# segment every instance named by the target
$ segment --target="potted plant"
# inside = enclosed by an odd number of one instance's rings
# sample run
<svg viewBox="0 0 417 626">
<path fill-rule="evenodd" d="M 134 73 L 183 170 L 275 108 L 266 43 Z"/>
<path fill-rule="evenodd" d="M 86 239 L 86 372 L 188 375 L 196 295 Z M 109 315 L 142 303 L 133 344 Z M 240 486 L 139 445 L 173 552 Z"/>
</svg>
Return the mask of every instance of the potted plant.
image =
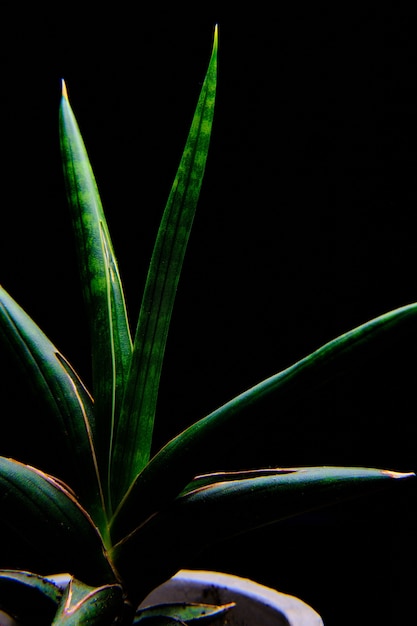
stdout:
<svg viewBox="0 0 417 626">
<path fill-rule="evenodd" d="M 167 335 L 181 268 L 203 178 L 212 127 L 216 86 L 218 41 L 216 28 L 212 53 L 182 158 L 164 211 L 151 260 L 135 333 L 132 337 L 116 257 L 88 156 L 63 83 L 60 111 L 60 136 L 64 174 L 77 246 L 80 274 L 89 321 L 92 351 L 92 396 L 68 360 L 2 287 L 0 291 L 0 334 L 4 351 L 8 351 L 22 374 L 22 381 L 31 385 L 43 408 L 42 419 L 52 419 L 62 432 L 62 448 L 54 475 L 13 459 L 0 457 L 1 527 L 8 543 L 0 557 L 0 609 L 22 624 L 189 624 L 216 619 L 233 624 L 234 603 L 245 605 L 241 591 L 218 592 L 205 603 L 206 576 L 180 571 L 186 558 L 212 542 L 374 489 L 413 475 L 372 468 L 320 467 L 245 469 L 222 473 L 222 459 L 227 458 L 227 440 L 236 428 L 253 429 L 251 415 L 257 403 L 271 393 L 283 404 L 337 370 L 345 368 L 379 343 L 381 336 L 405 325 L 417 317 L 417 304 L 408 305 L 385 314 L 342 335 L 290 367 L 257 384 L 182 431 L 153 455 L 151 446 L 161 372 Z M 288 596 L 274 622 L 259 623 L 321 624 L 316 613 Z M 264 605 L 272 602 L 270 593 L 256 590 Z M 189 589 L 181 598 L 177 594 L 178 580 Z M 226 579 L 220 577 L 220 590 L 226 586 Z"/>
</svg>

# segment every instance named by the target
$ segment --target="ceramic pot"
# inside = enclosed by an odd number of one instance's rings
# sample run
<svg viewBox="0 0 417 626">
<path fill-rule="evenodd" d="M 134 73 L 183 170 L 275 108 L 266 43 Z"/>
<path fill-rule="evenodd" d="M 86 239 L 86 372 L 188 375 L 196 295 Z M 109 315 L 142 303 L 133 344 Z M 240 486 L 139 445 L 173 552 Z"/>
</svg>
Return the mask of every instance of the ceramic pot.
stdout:
<svg viewBox="0 0 417 626">
<path fill-rule="evenodd" d="M 237 605 L 215 623 L 216 625 L 243 626 L 323 626 L 323 622 L 319 615 L 308 605 L 296 597 L 278 592 L 247 579 L 228 574 L 206 571 L 181 570 L 178 574 L 152 591 L 143 602 L 141 607 L 159 603 L 184 601 L 223 604 L 234 601 Z"/>
</svg>

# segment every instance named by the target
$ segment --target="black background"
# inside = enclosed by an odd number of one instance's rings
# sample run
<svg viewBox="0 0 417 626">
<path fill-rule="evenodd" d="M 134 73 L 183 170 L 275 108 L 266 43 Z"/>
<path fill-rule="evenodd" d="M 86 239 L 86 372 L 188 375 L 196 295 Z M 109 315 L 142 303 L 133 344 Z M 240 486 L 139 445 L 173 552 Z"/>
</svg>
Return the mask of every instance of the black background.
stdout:
<svg viewBox="0 0 417 626">
<path fill-rule="evenodd" d="M 415 239 L 416 51 L 415 14 L 405 9 L 271 9 L 250 9 L 167 10 L 126 4 L 53 6 L 13 9 L 3 4 L 1 28 L 2 209 L 0 237 L 0 280 L 89 381 L 89 356 L 59 157 L 57 121 L 61 77 L 65 80 L 94 167 L 125 284 L 131 319 L 136 320 L 148 260 L 159 220 L 179 160 L 210 53 L 214 22 L 220 25 L 219 81 L 214 130 L 206 176 L 181 282 L 167 352 L 156 433 L 156 445 L 249 386 L 296 361 L 335 336 L 379 314 L 416 300 Z M 318 609 L 327 625 L 408 623 L 416 613 L 416 485 L 405 483 L 377 495 L 263 530 L 208 551 L 186 565 L 235 572 L 301 597 Z M 409 329 L 372 359 L 297 401 L 292 410 L 282 414 L 272 401 L 260 409 L 271 413 L 272 429 L 248 438 L 238 434 L 231 444 L 230 464 L 252 467 L 259 463 L 279 466 L 335 464 L 378 466 L 405 471 L 416 470 L 416 335 Z M 34 442 L 47 446 L 51 435 L 39 429 L 32 399 L 14 382 L 5 362 L 1 454 L 15 455 L 12 432 L 26 461 L 37 462 Z M 22 442 L 25 429 L 30 445 Z"/>
</svg>

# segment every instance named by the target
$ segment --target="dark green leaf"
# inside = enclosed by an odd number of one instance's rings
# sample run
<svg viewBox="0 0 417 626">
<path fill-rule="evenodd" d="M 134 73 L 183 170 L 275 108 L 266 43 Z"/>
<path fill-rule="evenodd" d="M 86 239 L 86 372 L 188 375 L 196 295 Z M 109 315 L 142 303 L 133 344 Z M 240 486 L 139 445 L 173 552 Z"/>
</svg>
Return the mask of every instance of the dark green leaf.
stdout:
<svg viewBox="0 0 417 626">
<path fill-rule="evenodd" d="M 161 604 L 140 609 L 135 616 L 134 624 L 149 624 L 150 618 L 169 618 L 178 621 L 187 625 L 192 624 L 206 624 L 215 619 L 223 615 L 233 607 L 236 603 L 231 603 L 219 606 L 207 604 L 175 603 L 169 604 Z"/>
<path fill-rule="evenodd" d="M 92 344 L 93 366 L 93 393 L 95 400 L 95 406 L 97 435 L 97 452 L 103 479 L 107 480 L 110 447 L 115 418 L 120 406 L 131 358 L 132 346 L 122 286 L 114 251 L 94 176 L 78 125 L 69 103 L 66 90 L 64 86 L 60 110 L 60 137 L 64 174 L 76 241 L 81 280 L 89 319 Z"/>
<path fill-rule="evenodd" d="M 41 572 L 69 572 L 90 584 L 101 584 L 114 581 L 115 575 L 111 566 L 106 557 L 103 544 L 99 534 L 89 517 L 69 490 L 54 478 L 36 469 L 13 460 L 0 457 L 0 508 L 1 512 L 0 525 L 3 532 L 7 532 L 7 548 L 10 553 L 10 564 L 3 559 L 4 565 L 14 569 L 18 567 L 28 571 Z"/>
<path fill-rule="evenodd" d="M 45 414 L 49 414 L 57 421 L 62 434 L 62 443 L 66 448 L 66 460 L 71 468 L 72 484 L 81 500 L 101 529 L 105 529 L 105 523 L 101 490 L 97 469 L 93 439 L 95 429 L 92 399 L 73 368 L 35 323 L 4 289 L 0 287 L 0 339 L 9 351 L 21 372 L 23 383 L 31 385 L 37 395 L 43 402 L 46 409 Z M 45 429 L 45 425 L 40 422 L 39 429 Z"/>
<path fill-rule="evenodd" d="M 139 620 L 141 621 L 134 620 L 133 624 L 142 624 L 145 626 L 187 626 L 187 624 L 182 621 L 176 619 L 176 618 L 164 616 L 150 616 Z"/>
<path fill-rule="evenodd" d="M 163 216 L 152 257 L 145 288 L 135 340 L 132 366 L 121 416 L 115 435 L 112 467 L 113 491 L 120 499 L 138 473 L 149 460 L 160 376 L 170 320 L 183 261 L 203 178 L 209 145 L 213 118 L 216 86 L 217 48 L 217 34 L 216 30 L 212 54 L 181 161 Z"/>
<path fill-rule="evenodd" d="M 280 468 L 276 474 L 233 480 L 223 480 L 194 490 L 176 499 L 173 504 L 150 518 L 147 523 L 140 526 L 115 547 L 113 554 L 117 568 L 132 589 L 132 594 L 140 592 L 144 594 L 180 569 L 202 549 L 215 542 L 311 510 L 327 506 L 338 501 L 364 494 L 386 485 L 396 479 L 404 479 L 415 475 L 365 468 L 314 467 L 310 468 L 292 468 L 284 472 Z M 140 555 L 141 569 L 146 569 L 148 574 L 145 581 L 136 573 L 137 561 Z"/>
<path fill-rule="evenodd" d="M 221 447 L 223 441 L 229 441 L 235 428 L 247 432 L 249 447 L 251 439 L 251 430 L 263 427 L 262 420 L 270 417 L 258 410 L 253 421 L 253 409 L 257 402 L 269 394 L 275 394 L 278 419 L 291 404 L 305 392 L 349 368 L 353 370 L 366 359 L 382 349 L 385 337 L 394 335 L 414 324 L 417 316 L 417 304 L 411 304 L 388 313 L 372 320 L 340 336 L 285 370 L 267 379 L 243 393 L 191 426 L 168 443 L 150 462 L 137 479 L 130 492 L 117 513 L 113 522 L 113 537 L 116 542 L 133 529 L 133 519 L 138 520 L 136 511 L 140 510 L 142 521 L 179 494 L 195 475 L 213 469 L 212 460 L 214 455 L 217 463 L 221 463 L 221 453 L 228 455 Z M 275 427 L 274 433 L 279 447 L 279 428 Z"/>
<path fill-rule="evenodd" d="M 121 615 L 123 607 L 123 597 L 121 585 L 115 584 L 98 587 L 92 587 L 84 584 L 77 580 L 72 580 L 66 589 L 55 617 L 51 626 L 109 626 L 114 623 L 114 620 Z"/>
<path fill-rule="evenodd" d="M 12 616 L 22 624 L 33 624 L 34 615 L 39 623 L 51 623 L 62 595 L 61 590 L 49 580 L 41 576 L 28 572 L 12 570 L 0 570 L 0 608 L 8 614 Z"/>
</svg>

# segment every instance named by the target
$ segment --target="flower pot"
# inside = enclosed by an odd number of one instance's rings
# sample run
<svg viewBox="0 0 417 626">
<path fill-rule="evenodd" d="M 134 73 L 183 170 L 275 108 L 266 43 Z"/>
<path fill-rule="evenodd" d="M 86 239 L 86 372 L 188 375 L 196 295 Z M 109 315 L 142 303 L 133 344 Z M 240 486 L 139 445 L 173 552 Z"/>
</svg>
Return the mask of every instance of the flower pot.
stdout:
<svg viewBox="0 0 417 626">
<path fill-rule="evenodd" d="M 158 603 L 183 601 L 222 604 L 234 601 L 237 605 L 216 623 L 231 626 L 285 626 L 323 626 L 323 622 L 319 615 L 309 606 L 299 599 L 289 595 L 281 593 L 247 579 L 227 574 L 208 571 L 201 571 L 181 570 L 178 574 L 152 591 L 142 603 L 142 607 Z"/>
<path fill-rule="evenodd" d="M 18 623 L 11 617 L 7 614 L 1 610 L 0 611 L 0 626 L 18 626 Z"/>
</svg>

